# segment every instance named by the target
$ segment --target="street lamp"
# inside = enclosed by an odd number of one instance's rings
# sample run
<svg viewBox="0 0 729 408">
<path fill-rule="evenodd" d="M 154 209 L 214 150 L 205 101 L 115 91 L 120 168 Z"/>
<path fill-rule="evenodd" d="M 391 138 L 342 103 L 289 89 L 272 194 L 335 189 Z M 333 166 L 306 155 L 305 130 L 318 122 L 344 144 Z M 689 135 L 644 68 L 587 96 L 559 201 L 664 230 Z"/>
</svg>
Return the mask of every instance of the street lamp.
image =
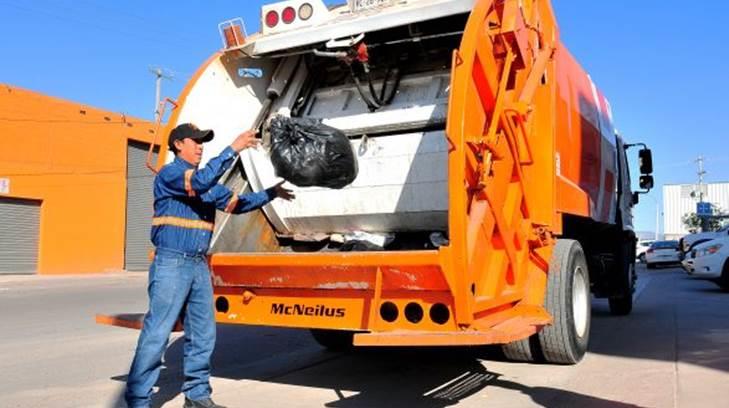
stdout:
<svg viewBox="0 0 729 408">
<path fill-rule="evenodd" d="M 651 195 L 647 196 L 652 199 L 654 202 L 656 210 L 655 229 L 654 236 L 654 240 L 657 241 L 659 240 L 659 233 L 660 213 L 660 209 L 659 204 L 657 199 Z"/>
</svg>

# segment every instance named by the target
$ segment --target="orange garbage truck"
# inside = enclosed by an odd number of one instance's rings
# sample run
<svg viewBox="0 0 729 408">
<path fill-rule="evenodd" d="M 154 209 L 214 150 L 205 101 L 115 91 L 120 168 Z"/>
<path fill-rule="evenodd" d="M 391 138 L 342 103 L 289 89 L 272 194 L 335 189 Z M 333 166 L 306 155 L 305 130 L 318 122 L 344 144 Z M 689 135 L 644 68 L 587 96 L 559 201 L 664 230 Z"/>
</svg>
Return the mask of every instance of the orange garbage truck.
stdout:
<svg viewBox="0 0 729 408">
<path fill-rule="evenodd" d="M 248 36 L 240 18 L 219 25 L 224 46 L 201 66 L 175 102 L 166 130 L 186 121 L 217 132 L 205 154 L 215 154 L 246 128 L 262 128 L 263 147 L 244 151 L 222 182 L 238 192 L 257 191 L 278 181 L 269 156 L 268 122 L 275 116 L 314 118 L 343 132 L 350 140 L 360 170 L 353 183 L 341 189 L 292 186 L 298 198 L 290 202 L 278 200 L 256 212 L 238 216 L 218 215 L 210 256 L 218 323 L 308 328 L 319 343 L 334 350 L 355 346 L 447 346 L 501 344 L 506 356 L 514 360 L 574 364 L 585 354 L 590 333 L 591 295 L 609 299 L 610 311 L 619 315 L 630 313 L 636 276 L 632 210 L 640 192 L 632 192 L 627 152 L 630 147 L 614 128 L 610 104 L 562 42 L 549 0 L 426 0 L 384 1 L 352 0 L 341 6 L 326 7 L 320 0 L 289 0 L 262 7 L 261 32 Z M 651 152 L 643 144 L 640 155 L 641 190 L 653 185 Z M 162 150 L 158 167 L 172 158 Z"/>
</svg>

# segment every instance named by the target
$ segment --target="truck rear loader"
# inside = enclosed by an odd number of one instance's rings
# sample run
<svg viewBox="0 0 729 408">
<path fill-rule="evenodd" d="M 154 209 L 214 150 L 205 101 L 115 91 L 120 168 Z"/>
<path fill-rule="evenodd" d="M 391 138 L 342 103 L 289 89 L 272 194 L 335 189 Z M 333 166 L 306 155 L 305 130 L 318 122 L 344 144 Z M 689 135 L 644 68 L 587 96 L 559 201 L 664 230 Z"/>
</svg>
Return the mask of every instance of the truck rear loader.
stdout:
<svg viewBox="0 0 729 408">
<path fill-rule="evenodd" d="M 500 344 L 509 359 L 570 364 L 578 362 L 586 351 L 590 330 L 591 294 L 608 299 L 612 313 L 629 314 L 636 277 L 632 208 L 639 197 L 632 190 L 625 142 L 616 131 L 608 101 L 562 43 L 549 0 L 466 0 L 350 1 L 345 5 L 328 8 L 320 0 L 292 0 L 263 6 L 261 33 L 247 36 L 240 19 L 220 24 L 224 47 L 201 66 L 180 95 L 165 130 L 187 121 L 215 131 L 216 137 L 206 148 L 203 163 L 248 128 L 262 128 L 263 147 L 244 151 L 222 182 L 237 192 L 258 191 L 278 181 L 268 156 L 267 122 L 275 115 L 315 118 L 344 132 L 350 140 L 360 169 L 356 181 L 341 190 L 292 186 L 298 198 L 290 202 L 277 200 L 258 211 L 239 216 L 218 213 L 210 258 L 218 323 L 307 328 L 319 343 L 334 350 L 354 346 L 446 346 Z M 650 150 L 641 149 L 641 189 L 652 188 Z M 364 239 L 377 244 L 362 246 L 340 244 Z M 163 147 L 157 167 L 172 159 Z"/>
</svg>

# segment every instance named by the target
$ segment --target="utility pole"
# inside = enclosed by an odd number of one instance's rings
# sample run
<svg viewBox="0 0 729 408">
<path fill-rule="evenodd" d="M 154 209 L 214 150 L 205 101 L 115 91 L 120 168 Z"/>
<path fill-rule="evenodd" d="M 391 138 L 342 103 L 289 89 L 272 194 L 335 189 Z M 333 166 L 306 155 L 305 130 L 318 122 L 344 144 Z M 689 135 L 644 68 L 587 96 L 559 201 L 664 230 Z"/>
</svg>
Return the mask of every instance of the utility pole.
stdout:
<svg viewBox="0 0 729 408">
<path fill-rule="evenodd" d="M 697 174 L 699 179 L 698 190 L 699 188 L 699 202 L 703 202 L 703 187 L 704 175 L 706 175 L 706 172 L 704 168 L 704 162 L 705 158 L 701 155 L 694 161 L 699 164 L 698 165 L 698 170 Z"/>
<path fill-rule="evenodd" d="M 155 103 L 154 114 L 155 122 L 160 120 L 159 116 L 160 116 L 159 106 L 161 98 L 161 83 L 163 79 L 173 80 L 173 76 L 170 72 L 165 72 L 162 68 L 158 67 L 150 67 L 149 71 L 156 76 L 155 83 L 156 81 Z"/>
<path fill-rule="evenodd" d="M 654 240 L 657 241 L 659 240 L 659 231 L 660 215 L 659 206 L 657 200 L 656 201 L 656 218 L 655 225 Z"/>
<path fill-rule="evenodd" d="M 704 176 L 708 173 L 705 171 L 704 164 L 705 159 L 702 155 L 698 155 L 700 156 L 694 161 L 698 164 L 698 169 L 697 173 L 698 177 L 698 191 L 699 203 L 704 203 Z M 699 216 L 701 223 L 701 231 L 706 232 L 709 226 L 708 217 L 706 216 Z"/>
<path fill-rule="evenodd" d="M 656 216 L 655 223 L 654 240 L 657 241 L 659 240 L 660 218 L 661 212 L 659 203 L 657 199 L 651 195 L 646 195 L 654 201 L 655 207 Z"/>
</svg>

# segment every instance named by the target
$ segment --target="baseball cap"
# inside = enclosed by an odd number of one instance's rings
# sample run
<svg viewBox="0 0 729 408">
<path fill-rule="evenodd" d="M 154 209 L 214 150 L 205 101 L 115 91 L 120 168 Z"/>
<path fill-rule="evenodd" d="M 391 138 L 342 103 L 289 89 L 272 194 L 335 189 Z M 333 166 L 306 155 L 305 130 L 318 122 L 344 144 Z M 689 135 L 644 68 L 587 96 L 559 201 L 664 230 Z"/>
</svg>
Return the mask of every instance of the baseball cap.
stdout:
<svg viewBox="0 0 729 408">
<path fill-rule="evenodd" d="M 174 141 L 188 138 L 196 140 L 200 140 L 203 142 L 210 142 L 214 137 L 214 132 L 211 130 L 201 130 L 193 124 L 189 123 L 185 123 L 177 126 L 172 130 L 169 136 L 168 143 L 170 150 L 175 151 L 174 145 Z"/>
</svg>

